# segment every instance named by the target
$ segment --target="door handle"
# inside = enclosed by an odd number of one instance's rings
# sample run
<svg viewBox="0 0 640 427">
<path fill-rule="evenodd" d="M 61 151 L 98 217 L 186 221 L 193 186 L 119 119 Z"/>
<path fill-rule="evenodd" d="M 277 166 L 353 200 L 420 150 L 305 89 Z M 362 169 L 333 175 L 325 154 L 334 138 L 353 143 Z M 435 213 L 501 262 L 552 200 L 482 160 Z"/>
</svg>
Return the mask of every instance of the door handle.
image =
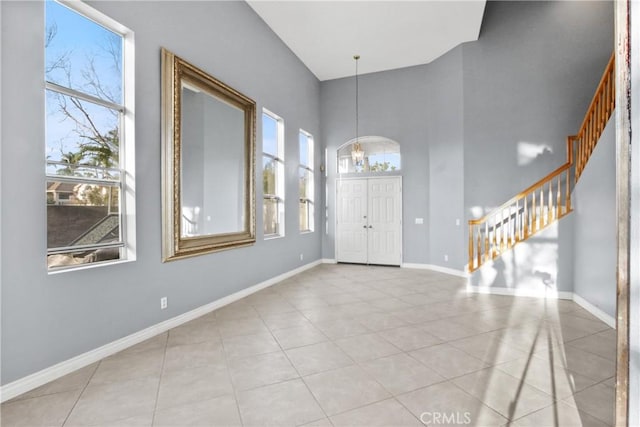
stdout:
<svg viewBox="0 0 640 427">
<path fill-rule="evenodd" d="M 371 225 L 369 225 L 368 228 L 370 228 L 370 229 L 374 227 Z"/>
</svg>

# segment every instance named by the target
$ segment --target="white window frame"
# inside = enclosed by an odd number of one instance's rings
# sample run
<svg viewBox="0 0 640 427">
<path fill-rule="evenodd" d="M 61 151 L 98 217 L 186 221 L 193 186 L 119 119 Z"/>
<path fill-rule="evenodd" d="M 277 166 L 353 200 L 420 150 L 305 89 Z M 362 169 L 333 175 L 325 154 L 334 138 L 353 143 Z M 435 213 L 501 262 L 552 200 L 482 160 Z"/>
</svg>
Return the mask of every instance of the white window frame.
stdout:
<svg viewBox="0 0 640 427">
<path fill-rule="evenodd" d="M 79 0 L 54 0 L 59 4 L 75 12 L 122 37 L 122 103 L 117 106 L 120 113 L 120 149 L 118 166 L 120 174 L 120 223 L 122 240 L 120 246 L 120 259 L 47 269 L 49 274 L 54 274 L 103 266 L 136 261 L 136 204 L 135 171 L 135 53 L 134 32 L 108 16 Z M 42 76 L 45 81 L 45 96 L 48 91 L 53 91 L 115 109 L 109 102 L 98 99 L 92 99 L 91 95 L 55 84 L 46 81 L 46 76 Z M 62 181 L 60 176 L 46 174 L 45 181 Z M 96 248 L 104 245 L 95 245 Z"/>
<path fill-rule="evenodd" d="M 271 158 L 277 164 L 275 177 L 276 183 L 276 194 L 271 195 L 263 194 L 263 211 L 264 209 L 264 199 L 273 199 L 278 200 L 278 233 L 268 234 L 264 233 L 264 224 L 263 227 L 264 240 L 283 237 L 285 236 L 285 190 L 284 179 L 285 157 L 284 149 L 285 145 L 284 140 L 284 121 L 281 117 L 265 108 L 263 108 L 263 115 L 267 116 L 276 122 L 277 144 L 277 153 L 275 154 L 264 152 L 264 128 L 262 137 L 263 149 L 262 156 Z M 262 187 L 264 190 L 264 183 Z"/>
<path fill-rule="evenodd" d="M 310 180 L 308 185 L 306 197 L 301 197 L 298 190 L 299 198 L 299 203 L 307 203 L 309 207 L 308 214 L 308 220 L 309 228 L 303 229 L 299 219 L 299 229 L 300 233 L 312 233 L 315 229 L 315 176 L 314 163 L 315 159 L 314 146 L 314 138 L 310 133 L 302 129 L 299 130 L 298 147 L 300 149 L 300 137 L 303 136 L 307 139 L 307 164 L 305 165 L 299 162 L 299 169 L 298 178 L 301 171 L 309 172 Z"/>
</svg>

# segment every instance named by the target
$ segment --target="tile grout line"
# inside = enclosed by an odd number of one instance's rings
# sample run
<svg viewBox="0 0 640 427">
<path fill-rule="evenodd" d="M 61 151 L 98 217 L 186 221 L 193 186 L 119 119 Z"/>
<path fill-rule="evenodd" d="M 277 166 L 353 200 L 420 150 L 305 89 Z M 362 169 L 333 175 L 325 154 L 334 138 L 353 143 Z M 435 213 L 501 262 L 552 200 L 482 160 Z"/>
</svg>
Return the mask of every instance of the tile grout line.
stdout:
<svg viewBox="0 0 640 427">
<path fill-rule="evenodd" d="M 164 369 L 170 333 L 171 330 L 168 330 L 166 336 L 164 346 L 163 356 L 157 390 L 156 391 L 156 396 L 154 404 L 154 408 L 152 413 L 151 426 L 149 427 L 153 427 L 155 423 L 156 415 L 158 408 L 159 395 L 162 384 L 162 380 L 164 375 Z"/>
<path fill-rule="evenodd" d="M 239 391 L 237 390 L 231 374 L 229 363 L 229 357 L 228 357 L 224 342 L 224 339 L 219 329 L 216 329 L 220 337 L 220 343 L 222 347 L 222 353 L 224 358 L 225 364 L 225 371 L 226 369 L 228 379 L 232 387 L 233 392 L 233 396 L 236 404 L 236 410 L 238 414 L 241 425 L 243 426 L 245 425 L 240 408 L 239 399 L 238 395 Z M 217 321 L 217 315 L 216 318 Z"/>
<path fill-rule="evenodd" d="M 266 323 L 262 317 L 261 318 L 263 322 L 278 345 L 289 363 L 298 375 L 298 379 L 287 380 L 290 381 L 300 380 L 314 400 L 316 404 L 320 409 L 330 424 L 333 424 L 329 418 L 326 412 L 306 383 L 295 365 L 291 360 L 285 350 L 277 339 L 273 334 L 273 332 L 266 324 Z M 306 318 L 302 313 L 297 310 L 297 307 L 293 306 L 299 314 Z M 321 419 L 309 421 L 312 422 L 318 421 Z M 262 316 L 259 311 L 257 315 Z M 277 383 L 280 384 L 287 381 Z M 321 330 L 320 333 L 324 334 Z M 308 424 L 308 422 L 304 424 Z"/>
<path fill-rule="evenodd" d="M 506 425 L 510 425 L 514 421 L 505 416 L 500 412 L 487 404 L 487 403 L 475 396 L 471 394 L 465 390 L 453 381 L 449 381 L 451 385 L 455 387 L 460 391 L 461 391 L 468 396 L 469 396 L 474 400 L 478 402 L 482 406 L 487 408 L 507 421 Z"/>
<path fill-rule="evenodd" d="M 338 413 L 331 415 L 335 416 L 381 402 L 387 400 L 392 399 L 397 401 L 394 394 L 389 391 L 384 385 L 380 383 L 367 372 L 362 366 L 362 364 L 354 359 L 337 344 L 334 339 L 325 335 L 329 340 L 333 344 L 338 348 L 349 358 L 355 363 L 349 366 L 358 366 L 371 380 L 375 382 L 384 390 L 389 394 L 389 397 L 354 408 Z M 300 377 L 307 388 L 325 414 L 330 423 L 333 424 L 330 418 L 322 406 L 320 405 L 315 396 L 304 379 L 297 370 L 294 364 L 289 360 L 300 376 Z M 399 353 L 394 354 L 402 354 L 403 350 L 398 348 L 383 337 L 379 337 L 387 342 L 395 348 L 399 350 Z M 340 367 L 315 373 L 311 375 L 327 372 L 344 368 L 345 367 Z M 377 332 L 372 330 L 363 324 L 366 329 L 378 336 Z M 359 323 L 363 323 L 356 318 L 352 318 Z M 343 337 L 339 339 L 351 338 L 349 337 Z M 386 310 L 381 312 L 386 314 Z M 288 356 L 285 351 L 286 358 L 288 358 Z M 365 334 L 355 335 L 356 336 L 360 336 Z M 409 414 L 413 415 L 409 410 Z M 385 357 L 392 355 L 382 356 Z M 400 402 L 397 402 L 403 406 Z M 320 330 L 321 333 L 325 334 Z"/>
<path fill-rule="evenodd" d="M 299 377 L 309 392 L 325 415 L 326 419 L 332 424 L 331 419 L 317 399 L 300 373 L 297 368 L 290 359 L 288 355 L 284 349 L 280 344 L 275 337 L 274 337 L 282 349 L 282 351 L 287 359 L 291 365 L 296 371 Z M 313 375 L 321 373 L 329 372 L 333 370 L 336 370 L 351 366 L 357 366 L 363 371 L 370 377 L 370 376 L 366 371 L 361 365 L 361 364 L 354 359 L 341 348 L 335 341 L 335 340 L 328 336 L 321 330 L 320 331 L 328 340 L 345 354 L 353 363 L 353 365 L 335 368 L 324 371 L 317 372 L 309 375 Z M 380 387 L 388 393 L 390 397 L 385 397 L 384 399 L 374 402 L 355 408 L 353 408 L 343 412 L 342 413 L 346 412 L 386 400 L 390 399 L 394 399 L 394 395 L 387 390 L 383 385 L 378 382 L 375 378 L 371 377 L 370 379 L 377 383 Z M 301 313 L 315 328 L 318 326 L 313 325 L 313 322 Z M 375 333 L 375 331 L 370 330 L 366 325 L 362 325 L 371 332 Z M 362 323 L 355 318 L 352 319 L 360 323 Z M 340 414 L 334 414 L 331 416 L 335 416 Z M 340 339 L 346 338 L 350 338 L 348 337 L 344 337 Z M 333 306 L 330 303 L 329 306 Z M 341 304 L 335 304 L 338 305 L 343 305 Z M 403 350 L 397 349 L 401 351 Z"/>
<path fill-rule="evenodd" d="M 83 395 L 88 387 L 91 381 L 95 375 L 98 369 L 102 363 L 101 359 L 96 365 L 95 369 L 94 370 L 90 376 L 87 382 L 82 389 L 82 390 L 79 395 L 71 409 L 70 409 L 61 426 L 64 427 L 77 405 Z"/>
</svg>

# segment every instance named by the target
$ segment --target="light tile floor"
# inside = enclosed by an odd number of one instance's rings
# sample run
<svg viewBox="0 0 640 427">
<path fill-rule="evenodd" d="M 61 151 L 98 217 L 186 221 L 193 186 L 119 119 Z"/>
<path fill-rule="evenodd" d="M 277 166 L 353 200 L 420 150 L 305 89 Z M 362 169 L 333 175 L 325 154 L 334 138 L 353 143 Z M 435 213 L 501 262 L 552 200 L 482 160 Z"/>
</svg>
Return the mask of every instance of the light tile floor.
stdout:
<svg viewBox="0 0 640 427">
<path fill-rule="evenodd" d="M 1 408 L 2 426 L 303 426 L 408 426 L 453 424 L 487 426 L 604 426 L 613 424 L 614 401 L 615 331 L 572 302 L 466 293 L 462 279 L 430 271 L 347 265 L 322 265 L 204 316 L 3 404 Z"/>
</svg>

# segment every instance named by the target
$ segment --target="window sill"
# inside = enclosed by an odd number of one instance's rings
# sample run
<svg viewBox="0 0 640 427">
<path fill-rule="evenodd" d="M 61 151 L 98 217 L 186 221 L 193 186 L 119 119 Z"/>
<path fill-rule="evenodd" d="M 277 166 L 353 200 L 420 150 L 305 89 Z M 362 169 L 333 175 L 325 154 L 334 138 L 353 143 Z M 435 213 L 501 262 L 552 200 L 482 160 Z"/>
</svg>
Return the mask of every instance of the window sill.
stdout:
<svg viewBox="0 0 640 427">
<path fill-rule="evenodd" d="M 267 240 L 274 240 L 286 237 L 283 235 L 275 234 L 273 235 L 265 235 L 264 238 L 265 242 Z"/>
<path fill-rule="evenodd" d="M 107 261 L 99 262 L 88 264 L 83 264 L 57 268 L 52 270 L 48 270 L 47 273 L 49 275 L 55 275 L 74 271 L 85 270 L 103 267 L 110 266 L 135 262 L 135 258 L 131 259 L 128 259 L 112 261 Z"/>
<path fill-rule="evenodd" d="M 301 230 L 300 233 L 301 235 L 312 234 L 314 233 L 314 230 Z"/>
</svg>

